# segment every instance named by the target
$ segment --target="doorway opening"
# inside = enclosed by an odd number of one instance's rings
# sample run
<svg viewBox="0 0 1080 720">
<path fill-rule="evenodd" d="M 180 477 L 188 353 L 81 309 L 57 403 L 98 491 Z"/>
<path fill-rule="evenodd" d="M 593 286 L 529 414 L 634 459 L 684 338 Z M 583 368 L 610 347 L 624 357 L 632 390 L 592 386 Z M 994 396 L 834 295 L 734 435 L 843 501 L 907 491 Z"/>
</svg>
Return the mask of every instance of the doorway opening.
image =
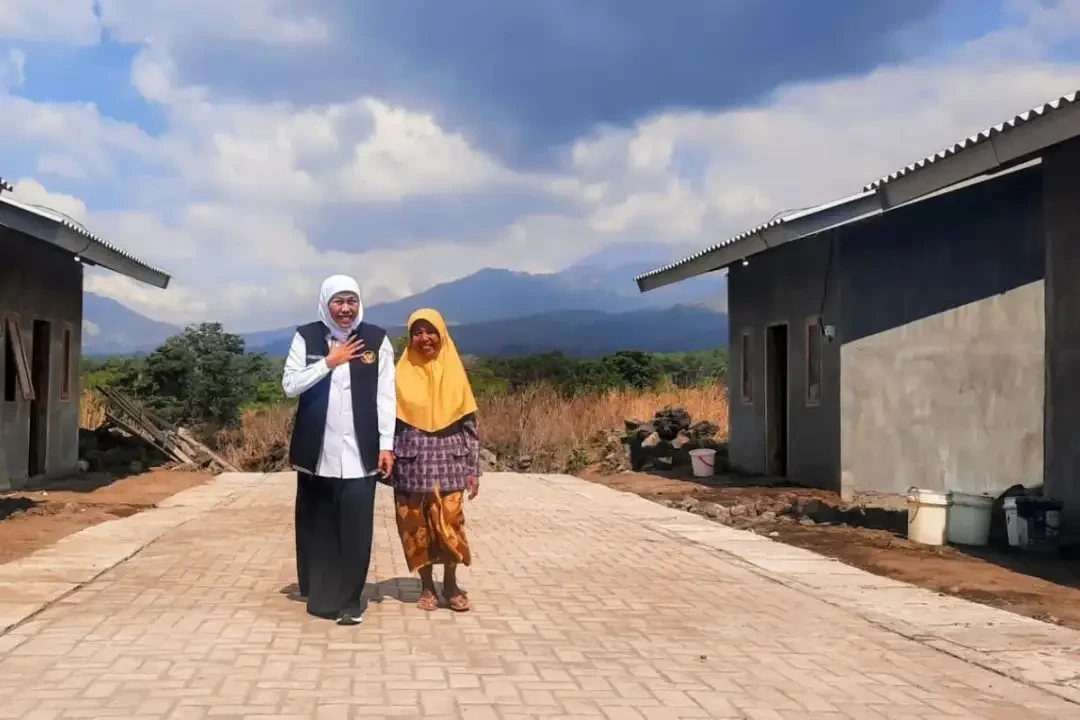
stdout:
<svg viewBox="0 0 1080 720">
<path fill-rule="evenodd" d="M 33 333 L 31 349 L 31 381 L 35 396 L 30 405 L 28 475 L 32 477 L 43 475 L 46 471 L 48 440 L 48 420 L 50 389 L 49 385 L 51 364 L 51 325 L 48 321 L 35 320 L 33 324 Z"/>
<path fill-rule="evenodd" d="M 788 418 L 789 412 L 788 361 L 789 334 L 787 324 L 778 324 L 767 327 L 765 353 L 766 373 L 766 474 L 776 477 L 786 477 L 788 470 Z"/>
</svg>

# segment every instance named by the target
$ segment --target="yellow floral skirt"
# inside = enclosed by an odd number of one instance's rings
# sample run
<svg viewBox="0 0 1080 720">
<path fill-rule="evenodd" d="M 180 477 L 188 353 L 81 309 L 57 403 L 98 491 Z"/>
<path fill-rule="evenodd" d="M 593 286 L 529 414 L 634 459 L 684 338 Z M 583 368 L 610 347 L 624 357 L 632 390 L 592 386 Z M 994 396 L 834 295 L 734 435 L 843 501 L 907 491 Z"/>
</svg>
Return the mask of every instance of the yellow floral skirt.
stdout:
<svg viewBox="0 0 1080 720">
<path fill-rule="evenodd" d="M 395 493 L 396 522 L 410 573 L 434 564 L 471 564 L 471 554 L 464 527 L 465 523 L 463 508 L 465 492 L 457 491 L 444 496 L 437 489 L 433 492 Z"/>
</svg>

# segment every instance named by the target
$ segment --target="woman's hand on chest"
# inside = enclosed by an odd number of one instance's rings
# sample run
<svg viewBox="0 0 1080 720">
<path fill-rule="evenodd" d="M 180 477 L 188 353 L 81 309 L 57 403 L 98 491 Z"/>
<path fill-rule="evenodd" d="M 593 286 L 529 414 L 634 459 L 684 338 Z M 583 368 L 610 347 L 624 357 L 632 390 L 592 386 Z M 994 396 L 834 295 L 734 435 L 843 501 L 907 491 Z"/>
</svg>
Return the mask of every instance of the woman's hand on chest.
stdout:
<svg viewBox="0 0 1080 720">
<path fill-rule="evenodd" d="M 326 358 L 326 363 L 329 368 L 334 369 L 351 361 L 358 358 L 365 348 L 363 340 L 359 338 L 355 338 L 344 344 L 333 344 Z"/>
</svg>

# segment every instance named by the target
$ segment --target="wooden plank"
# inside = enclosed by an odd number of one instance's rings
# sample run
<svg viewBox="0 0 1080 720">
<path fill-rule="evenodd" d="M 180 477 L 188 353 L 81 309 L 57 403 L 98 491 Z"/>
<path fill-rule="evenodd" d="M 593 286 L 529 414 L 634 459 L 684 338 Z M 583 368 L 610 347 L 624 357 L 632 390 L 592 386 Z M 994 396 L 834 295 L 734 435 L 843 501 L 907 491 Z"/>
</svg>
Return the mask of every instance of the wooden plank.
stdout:
<svg viewBox="0 0 1080 720">
<path fill-rule="evenodd" d="M 158 442 L 156 440 L 137 428 L 129 424 L 122 418 L 116 416 L 107 412 L 107 417 L 110 422 L 124 430 L 134 437 L 137 437 L 150 444 L 167 456 L 179 462 L 187 464 L 196 464 L 187 454 L 169 446 Z"/>
<path fill-rule="evenodd" d="M 238 472 L 240 470 L 219 456 L 193 437 L 187 429 L 173 425 L 156 414 L 142 407 L 135 401 L 117 390 L 103 387 L 102 391 L 108 401 L 107 408 L 107 418 L 127 431 L 146 440 L 167 455 L 180 462 L 187 464 L 202 465 L 203 461 L 216 464 L 225 471 Z"/>
<path fill-rule="evenodd" d="M 129 433 L 144 440 L 172 459 L 185 464 L 196 464 L 189 453 L 169 440 L 168 436 L 146 420 L 130 400 L 117 391 L 109 388 L 103 388 L 102 393 L 108 400 L 106 415 L 109 420 Z"/>
<path fill-rule="evenodd" d="M 164 454 L 179 462 L 187 464 L 195 464 L 187 455 L 182 452 L 178 452 L 160 444 L 136 428 L 130 425 L 123 419 L 111 414 L 107 414 L 108 421 L 127 432 L 133 436 L 143 440 L 156 448 Z"/>
<path fill-rule="evenodd" d="M 35 401 L 36 397 L 30 373 L 29 362 L 22 336 L 18 316 L 13 314 L 6 317 L 7 340 L 10 345 L 15 362 L 18 382 L 23 400 L 27 402 Z"/>
<path fill-rule="evenodd" d="M 216 454 L 206 446 L 195 439 L 190 435 L 189 431 L 184 428 L 179 428 L 178 433 L 189 442 L 204 452 L 220 466 L 227 471 L 232 472 L 241 472 L 240 469 L 225 460 Z"/>
</svg>

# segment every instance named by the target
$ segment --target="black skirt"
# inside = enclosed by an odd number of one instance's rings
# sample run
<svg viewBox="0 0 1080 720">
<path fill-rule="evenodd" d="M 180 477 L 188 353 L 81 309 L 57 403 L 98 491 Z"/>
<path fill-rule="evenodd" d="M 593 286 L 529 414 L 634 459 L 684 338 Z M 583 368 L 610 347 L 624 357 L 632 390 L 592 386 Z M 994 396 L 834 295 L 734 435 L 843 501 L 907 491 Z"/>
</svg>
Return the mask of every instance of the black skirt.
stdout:
<svg viewBox="0 0 1080 720">
<path fill-rule="evenodd" d="M 376 481 L 374 476 L 353 479 L 329 478 L 298 473 L 295 521 L 297 571 L 300 593 L 307 598 L 307 611 L 313 615 L 332 618 L 345 609 L 359 605 L 370 565 Z"/>
</svg>

